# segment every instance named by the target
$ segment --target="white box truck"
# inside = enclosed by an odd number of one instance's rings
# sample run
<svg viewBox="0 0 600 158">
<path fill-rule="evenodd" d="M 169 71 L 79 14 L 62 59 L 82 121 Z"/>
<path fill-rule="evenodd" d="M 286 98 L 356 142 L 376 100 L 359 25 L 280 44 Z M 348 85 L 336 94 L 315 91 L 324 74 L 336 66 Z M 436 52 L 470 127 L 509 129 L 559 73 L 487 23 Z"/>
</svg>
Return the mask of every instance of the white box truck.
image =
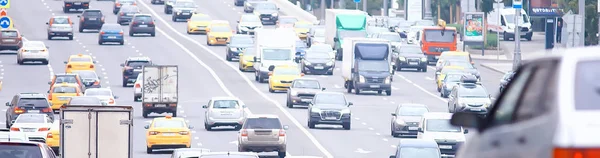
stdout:
<svg viewBox="0 0 600 158">
<path fill-rule="evenodd" d="M 60 108 L 60 150 L 61 158 L 133 158 L 133 108 L 130 106 L 86 106 L 71 105 Z"/>
<path fill-rule="evenodd" d="M 515 20 L 516 10 L 513 8 L 496 8 L 491 12 L 489 13 L 487 18 L 488 28 L 491 32 L 498 32 L 501 38 L 505 41 L 507 41 L 511 39 L 515 40 L 515 25 L 516 27 Z M 525 10 L 521 9 L 521 17 L 519 18 L 520 34 L 520 38 L 524 38 L 531 42 L 532 39 L 533 31 L 531 22 L 529 17 Z"/>
<path fill-rule="evenodd" d="M 274 29 L 259 29 L 255 31 L 255 47 L 257 52 L 254 58 L 255 80 L 261 83 L 267 82 L 268 76 L 269 71 L 270 73 L 269 67 L 273 66 L 294 64 L 297 65 L 296 61 L 296 41 L 300 39 L 292 28 L 278 28 Z"/>
<path fill-rule="evenodd" d="M 174 65 L 149 65 L 143 67 L 142 90 L 142 117 L 147 118 L 149 113 L 172 113 L 172 117 L 177 117 L 178 95 L 178 66 Z"/>
<path fill-rule="evenodd" d="M 351 37 L 367 37 L 366 26 L 367 28 L 367 21 L 368 13 L 358 10 L 338 9 L 326 9 L 325 26 L 325 43 L 331 45 L 336 51 L 336 60 L 342 60 L 342 51 L 343 39 Z"/>
<path fill-rule="evenodd" d="M 391 70 L 392 67 L 390 62 L 392 54 L 391 44 L 388 40 L 371 38 L 344 38 L 344 42 L 342 46 L 343 50 L 342 71 L 342 76 L 344 79 L 344 86 L 349 94 L 353 89 L 356 94 L 360 94 L 363 91 L 375 91 L 379 94 L 386 93 L 386 95 L 390 96 L 392 91 L 391 86 L 392 75 Z"/>
</svg>

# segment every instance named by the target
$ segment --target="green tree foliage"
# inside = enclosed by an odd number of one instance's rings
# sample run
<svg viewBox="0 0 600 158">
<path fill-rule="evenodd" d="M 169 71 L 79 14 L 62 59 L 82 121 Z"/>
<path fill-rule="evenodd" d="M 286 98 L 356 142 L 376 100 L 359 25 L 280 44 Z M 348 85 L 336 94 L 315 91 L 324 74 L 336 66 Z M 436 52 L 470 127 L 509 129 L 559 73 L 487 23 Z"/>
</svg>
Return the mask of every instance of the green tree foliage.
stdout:
<svg viewBox="0 0 600 158">
<path fill-rule="evenodd" d="M 380 15 L 381 8 L 383 7 L 383 0 L 368 0 L 367 5 L 368 13 L 371 15 L 373 15 L 373 13 L 377 13 L 377 15 Z M 356 9 L 355 7 L 356 5 L 353 0 L 343 0 L 345 4 L 346 8 L 344 9 Z M 366 0 L 361 0 L 361 1 L 358 5 L 358 9 L 362 10 L 363 2 Z"/>
</svg>

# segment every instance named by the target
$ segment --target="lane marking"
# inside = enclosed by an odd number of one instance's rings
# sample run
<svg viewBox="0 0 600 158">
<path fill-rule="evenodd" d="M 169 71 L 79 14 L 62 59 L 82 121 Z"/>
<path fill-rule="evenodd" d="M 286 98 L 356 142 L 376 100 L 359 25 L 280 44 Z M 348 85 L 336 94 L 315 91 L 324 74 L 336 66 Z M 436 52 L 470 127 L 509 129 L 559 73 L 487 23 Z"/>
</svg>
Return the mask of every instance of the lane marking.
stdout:
<svg viewBox="0 0 600 158">
<path fill-rule="evenodd" d="M 266 100 L 271 102 L 275 106 L 299 129 L 303 132 L 316 147 L 318 149 L 328 158 L 333 158 L 332 154 L 324 148 L 324 146 L 301 124 L 281 105 L 276 101 L 272 99 L 264 93 L 257 88 L 246 76 L 246 75 L 241 73 L 238 68 L 230 64 L 206 46 L 203 45 L 189 37 L 186 36 L 179 32 L 174 28 L 158 14 L 149 6 L 142 0 L 137 1 L 144 6 L 152 14 L 168 28 L 176 34 L 185 39 L 195 44 L 214 56 L 219 60 L 224 63 L 237 73 L 240 77 L 246 81 L 249 86 Z M 168 34 L 158 27 L 156 27 L 156 30 L 163 34 L 165 37 L 173 42 L 185 51 L 191 57 L 208 70 L 211 75 L 217 82 L 222 89 L 230 96 L 234 96 L 224 84 L 222 81 L 214 71 L 213 69 L 200 60 L 197 56 L 176 40 Z M 250 111 L 247 107 L 245 111 Z"/>
<path fill-rule="evenodd" d="M 449 102 L 445 99 L 440 97 L 439 96 L 432 93 L 428 91 L 422 87 L 416 84 L 415 84 L 410 80 L 399 74 L 396 75 L 398 76 L 407 82 L 412 84 L 412 85 L 416 87 L 427 94 L 433 96 L 433 97 L 438 99 L 445 103 Z"/>
<path fill-rule="evenodd" d="M 425 77 L 425 79 L 430 80 L 434 80 L 434 79 L 429 77 Z"/>
</svg>

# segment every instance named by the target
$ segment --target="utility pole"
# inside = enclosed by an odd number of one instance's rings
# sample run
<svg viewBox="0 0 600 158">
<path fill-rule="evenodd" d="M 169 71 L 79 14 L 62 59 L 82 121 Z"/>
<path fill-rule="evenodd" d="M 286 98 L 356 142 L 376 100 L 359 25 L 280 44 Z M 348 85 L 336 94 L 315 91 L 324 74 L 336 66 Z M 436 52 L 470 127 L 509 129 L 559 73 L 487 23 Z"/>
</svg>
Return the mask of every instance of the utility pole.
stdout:
<svg viewBox="0 0 600 158">
<path fill-rule="evenodd" d="M 513 71 L 515 71 L 520 67 L 521 61 L 520 43 L 521 39 L 520 34 L 521 26 L 520 28 L 521 18 L 522 0 L 513 0 L 513 7 L 515 10 L 515 15 L 514 19 L 515 23 L 515 29 L 514 33 L 515 47 L 513 62 Z"/>
<path fill-rule="evenodd" d="M 362 3 L 363 11 L 368 13 L 367 7 L 368 9 L 367 5 L 367 1 L 369 0 L 362 0 Z"/>
<path fill-rule="evenodd" d="M 578 3 L 579 11 L 578 13 L 582 19 L 580 20 L 582 21 L 581 28 L 581 33 L 579 34 L 580 40 L 579 38 L 580 42 L 579 48 L 580 47 L 585 45 L 585 26 L 585 0 L 579 0 Z"/>
<path fill-rule="evenodd" d="M 388 5 L 389 0 L 383 0 L 383 14 L 384 16 L 388 16 L 388 11 L 389 13 L 388 7 L 389 9 L 389 3 Z"/>
<path fill-rule="evenodd" d="M 330 9 L 334 9 L 335 7 L 334 8 L 335 2 L 334 0 L 331 0 L 330 7 Z M 322 0 L 324 1 L 326 0 Z"/>
</svg>

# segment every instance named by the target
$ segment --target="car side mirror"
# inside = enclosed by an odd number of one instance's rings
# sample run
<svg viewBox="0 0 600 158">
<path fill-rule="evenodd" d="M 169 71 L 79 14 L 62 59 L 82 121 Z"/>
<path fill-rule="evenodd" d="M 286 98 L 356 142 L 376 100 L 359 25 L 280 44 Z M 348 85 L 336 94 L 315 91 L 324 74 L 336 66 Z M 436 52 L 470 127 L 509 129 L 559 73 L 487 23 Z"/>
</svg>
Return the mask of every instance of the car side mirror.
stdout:
<svg viewBox="0 0 600 158">
<path fill-rule="evenodd" d="M 52 84 L 52 81 L 49 81 L 48 83 L 49 85 Z"/>
<path fill-rule="evenodd" d="M 117 96 L 116 96 L 112 96 L 116 99 L 120 98 Z"/>
<path fill-rule="evenodd" d="M 5 104 L 6 106 L 10 106 L 10 102 L 6 102 Z"/>
<path fill-rule="evenodd" d="M 290 129 L 289 128 L 289 126 L 287 125 L 283 125 L 283 129 L 286 130 Z"/>
<path fill-rule="evenodd" d="M 351 102 L 349 102 L 348 105 L 349 106 L 353 105 L 353 103 Z"/>
<path fill-rule="evenodd" d="M 187 127 L 190 129 L 194 129 L 194 126 L 190 125 Z"/>
<path fill-rule="evenodd" d="M 240 23 L 239 19 L 237 22 L 238 23 Z"/>
<path fill-rule="evenodd" d="M 274 73 L 270 72 L 269 71 L 268 76 L 272 76 L 273 74 Z"/>
<path fill-rule="evenodd" d="M 49 89 L 47 92 L 48 93 L 50 93 Z"/>
<path fill-rule="evenodd" d="M 418 132 L 423 133 L 424 131 L 422 127 L 419 127 L 418 130 Z"/>
<path fill-rule="evenodd" d="M 492 98 L 490 93 L 489 95 L 488 93 L 488 98 Z"/>
<path fill-rule="evenodd" d="M 326 90 L 326 88 L 322 88 L 321 87 L 322 91 Z"/>
<path fill-rule="evenodd" d="M 149 125 L 145 125 L 144 127 L 145 129 L 149 129 Z"/>
<path fill-rule="evenodd" d="M 49 25 L 48 21 L 47 23 L 46 21 L 46 25 Z"/>
<path fill-rule="evenodd" d="M 470 113 L 458 112 L 453 114 L 451 119 L 450 122 L 452 125 L 465 127 L 466 128 L 479 128 L 481 123 L 483 122 L 482 118 L 477 116 L 477 115 Z"/>
<path fill-rule="evenodd" d="M 122 67 L 126 66 L 124 64 L 120 64 L 121 68 Z"/>
<path fill-rule="evenodd" d="M 208 106 L 207 105 L 203 105 L 202 108 L 208 108 Z"/>
<path fill-rule="evenodd" d="M 468 134 L 469 132 L 469 130 L 468 129 L 464 129 L 464 134 Z"/>
<path fill-rule="evenodd" d="M 69 62 L 65 61 L 62 63 L 66 64 Z"/>
<path fill-rule="evenodd" d="M 259 61 L 257 57 L 253 57 L 253 60 L 254 62 L 258 62 Z"/>
<path fill-rule="evenodd" d="M 246 105 L 242 105 L 242 108 L 247 108 L 247 106 Z"/>
<path fill-rule="evenodd" d="M 394 113 L 391 113 L 392 116 L 398 116 Z"/>
</svg>

